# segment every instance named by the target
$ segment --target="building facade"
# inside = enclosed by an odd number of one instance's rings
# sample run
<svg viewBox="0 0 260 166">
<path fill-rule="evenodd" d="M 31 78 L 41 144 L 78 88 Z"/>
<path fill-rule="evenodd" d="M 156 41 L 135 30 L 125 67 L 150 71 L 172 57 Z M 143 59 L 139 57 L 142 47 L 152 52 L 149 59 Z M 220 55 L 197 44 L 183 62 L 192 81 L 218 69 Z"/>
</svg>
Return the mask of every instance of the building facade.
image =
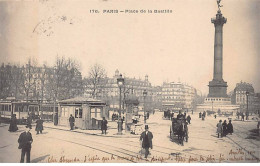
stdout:
<svg viewBox="0 0 260 166">
<path fill-rule="evenodd" d="M 173 82 L 168 83 L 164 82 L 162 86 L 162 105 L 164 109 L 172 109 L 176 110 L 185 109 L 193 109 L 194 107 L 197 94 L 196 89 L 189 85 L 188 85 L 178 82 L 177 83 Z"/>
<path fill-rule="evenodd" d="M 232 95 L 232 103 L 235 104 L 240 105 L 240 111 L 242 112 L 246 112 L 248 106 L 248 111 L 250 112 L 254 112 L 258 110 L 259 110 L 260 101 L 260 97 L 258 93 L 255 93 L 254 89 L 252 85 L 253 84 L 251 84 L 244 82 L 240 81 L 242 82 L 236 84 L 236 86 Z"/>
</svg>

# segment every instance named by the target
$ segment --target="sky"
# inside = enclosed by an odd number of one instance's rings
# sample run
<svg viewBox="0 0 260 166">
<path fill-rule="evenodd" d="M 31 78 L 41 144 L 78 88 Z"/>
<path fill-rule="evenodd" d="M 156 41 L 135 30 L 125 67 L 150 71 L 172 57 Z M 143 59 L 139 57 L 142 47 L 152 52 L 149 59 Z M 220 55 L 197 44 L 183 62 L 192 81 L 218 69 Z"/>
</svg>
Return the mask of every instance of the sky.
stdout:
<svg viewBox="0 0 260 166">
<path fill-rule="evenodd" d="M 78 0 L 74 1 L 70 0 L 57 1 L 43 0 L 33 1 L 10 1 L 0 2 L 0 63 L 24 64 L 29 57 L 36 59 L 39 65 L 45 63 L 53 66 L 56 56 L 62 56 L 74 59 L 80 63 L 83 76 L 88 76 L 89 68 L 96 63 L 101 64 L 106 70 L 109 77 L 113 76 L 117 68 L 124 76 L 144 79 L 147 74 L 152 85 L 162 85 L 163 81 L 174 82 L 181 81 L 193 86 L 198 89 L 204 94 L 208 94 L 208 82 L 212 80 L 213 76 L 214 36 L 214 26 L 211 22 L 211 18 L 215 17 L 218 10 L 216 0 L 145 0 L 141 1 L 135 0 L 88 0 L 84 1 Z M 240 81 L 251 83 L 256 92 L 260 92 L 260 76 L 259 72 L 260 60 L 260 0 L 221 0 L 222 7 L 221 9 L 223 16 L 227 18 L 227 22 L 223 28 L 223 79 L 228 83 L 228 92 L 232 91 Z M 172 10 L 172 13 L 115 13 L 103 14 L 102 10 L 119 10 Z M 90 10 L 99 10 L 99 13 L 90 13 Z"/>
</svg>

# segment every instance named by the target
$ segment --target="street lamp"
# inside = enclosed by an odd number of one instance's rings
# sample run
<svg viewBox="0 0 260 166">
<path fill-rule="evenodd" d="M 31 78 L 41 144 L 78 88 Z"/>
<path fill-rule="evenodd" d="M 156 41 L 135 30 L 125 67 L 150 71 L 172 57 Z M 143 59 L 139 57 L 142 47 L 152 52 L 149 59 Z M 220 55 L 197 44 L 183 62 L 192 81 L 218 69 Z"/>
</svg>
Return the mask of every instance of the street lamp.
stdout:
<svg viewBox="0 0 260 166">
<path fill-rule="evenodd" d="M 118 127 L 118 134 L 122 134 L 122 127 L 121 112 L 121 89 L 124 85 L 124 78 L 122 78 L 122 74 L 121 73 L 118 79 L 117 77 L 117 82 L 119 89 L 119 112 Z"/>
<path fill-rule="evenodd" d="M 214 109 L 213 108 L 213 100 L 212 103 L 212 113 Z"/>
<path fill-rule="evenodd" d="M 249 92 L 247 90 L 246 93 L 247 105 L 246 116 L 246 120 L 248 120 L 249 111 L 248 113 L 249 110 L 248 109 L 248 102 Z"/>
<path fill-rule="evenodd" d="M 144 108 L 143 106 L 144 112 L 144 123 L 146 123 L 146 116 L 145 103 L 145 99 L 147 95 L 147 91 L 145 90 L 143 91 L 144 103 Z"/>
</svg>

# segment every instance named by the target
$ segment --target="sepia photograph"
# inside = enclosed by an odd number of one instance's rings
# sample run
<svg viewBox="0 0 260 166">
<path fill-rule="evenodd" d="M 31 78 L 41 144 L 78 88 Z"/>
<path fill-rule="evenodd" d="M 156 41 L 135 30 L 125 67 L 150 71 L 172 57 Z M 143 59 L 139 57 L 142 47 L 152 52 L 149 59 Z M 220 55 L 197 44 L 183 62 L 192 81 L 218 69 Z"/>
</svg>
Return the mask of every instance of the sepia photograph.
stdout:
<svg viewBox="0 0 260 166">
<path fill-rule="evenodd" d="M 260 162 L 260 41 L 260 0 L 85 0 L 0 0 L 0 165 L 8 163 L 63 163 L 78 164 L 137 163 L 148 164 L 155 163 L 159 165 L 166 163 L 205 163 L 209 164 L 244 163 L 256 164 Z"/>
</svg>

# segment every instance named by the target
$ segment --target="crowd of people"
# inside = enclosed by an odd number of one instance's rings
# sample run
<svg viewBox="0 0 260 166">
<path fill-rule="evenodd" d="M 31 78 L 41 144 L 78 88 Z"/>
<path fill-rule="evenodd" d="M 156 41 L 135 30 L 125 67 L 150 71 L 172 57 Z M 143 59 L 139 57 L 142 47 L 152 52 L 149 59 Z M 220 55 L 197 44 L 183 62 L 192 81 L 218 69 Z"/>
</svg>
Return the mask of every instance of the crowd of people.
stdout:
<svg viewBox="0 0 260 166">
<path fill-rule="evenodd" d="M 216 127 L 217 127 L 217 130 L 218 138 L 223 137 L 224 137 L 229 134 L 232 134 L 233 132 L 233 126 L 231 122 L 231 121 L 230 119 L 228 125 L 226 120 L 224 120 L 223 124 L 221 119 L 220 121 L 219 119 L 219 122 Z"/>
</svg>

